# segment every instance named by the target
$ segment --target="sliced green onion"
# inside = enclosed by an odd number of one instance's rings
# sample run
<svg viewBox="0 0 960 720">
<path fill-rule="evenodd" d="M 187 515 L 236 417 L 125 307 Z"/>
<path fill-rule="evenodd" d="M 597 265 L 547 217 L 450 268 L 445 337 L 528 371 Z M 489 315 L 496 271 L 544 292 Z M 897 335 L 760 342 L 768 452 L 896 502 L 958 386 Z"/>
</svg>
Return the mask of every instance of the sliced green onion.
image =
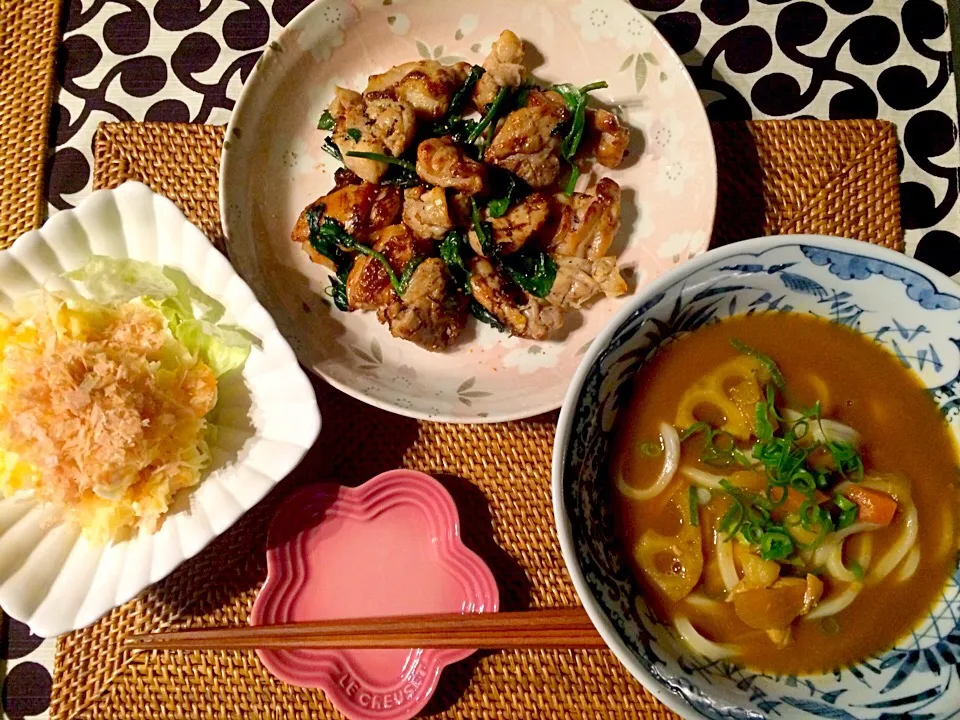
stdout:
<svg viewBox="0 0 960 720">
<path fill-rule="evenodd" d="M 747 456 L 744 452 L 739 449 L 735 449 L 733 452 L 733 456 L 736 462 L 745 468 L 750 469 L 753 467 L 753 463 Z"/>
<path fill-rule="evenodd" d="M 740 533 L 747 542 L 752 545 L 758 545 L 760 542 L 764 534 L 764 530 L 762 526 L 758 524 L 750 522 L 745 522 L 741 528 Z"/>
<path fill-rule="evenodd" d="M 791 474 L 789 483 L 792 488 L 804 494 L 810 494 L 814 492 L 816 488 L 816 481 L 813 475 L 808 471 L 804 469 L 800 469 Z"/>
<path fill-rule="evenodd" d="M 799 519 L 801 527 L 806 531 L 812 531 L 811 527 L 815 525 L 819 526 L 820 515 L 818 506 L 811 501 L 805 500 L 801 505 L 798 512 Z"/>
<path fill-rule="evenodd" d="M 849 565 L 849 569 L 854 576 L 858 582 L 863 582 L 865 575 L 864 569 L 862 567 L 858 562 L 854 560 Z"/>
<path fill-rule="evenodd" d="M 661 443 L 657 442 L 645 442 L 640 445 L 640 449 L 643 454 L 649 457 L 659 457 L 663 452 L 663 448 Z"/>
<path fill-rule="evenodd" d="M 731 343 L 735 349 L 743 354 L 754 358 L 765 368 L 770 375 L 773 383 L 780 389 L 785 388 L 786 384 L 782 373 L 777 365 L 770 357 L 756 349 L 745 344 L 736 338 L 732 338 Z"/>
<path fill-rule="evenodd" d="M 842 510 L 855 509 L 858 505 L 845 496 L 839 493 L 834 496 L 834 501 L 837 506 Z"/>
<path fill-rule="evenodd" d="M 794 551 L 794 545 L 792 540 L 788 534 L 782 530 L 769 530 L 763 534 L 759 544 L 760 554 L 762 559 L 767 560 L 781 560 L 786 558 Z"/>
<path fill-rule="evenodd" d="M 854 524 L 858 517 L 859 507 L 855 505 L 851 508 L 842 510 L 838 518 L 837 525 L 837 529 L 843 529 Z"/>
<path fill-rule="evenodd" d="M 734 537 L 739 530 L 744 521 L 744 505 L 734 497 L 733 502 L 721 519 L 719 526 L 719 531 L 727 535 L 726 540 L 728 541 Z"/>
<path fill-rule="evenodd" d="M 710 425 L 704 422 L 696 422 L 691 425 L 680 432 L 679 435 L 681 441 L 685 441 L 687 439 L 700 432 L 711 429 Z"/>
</svg>

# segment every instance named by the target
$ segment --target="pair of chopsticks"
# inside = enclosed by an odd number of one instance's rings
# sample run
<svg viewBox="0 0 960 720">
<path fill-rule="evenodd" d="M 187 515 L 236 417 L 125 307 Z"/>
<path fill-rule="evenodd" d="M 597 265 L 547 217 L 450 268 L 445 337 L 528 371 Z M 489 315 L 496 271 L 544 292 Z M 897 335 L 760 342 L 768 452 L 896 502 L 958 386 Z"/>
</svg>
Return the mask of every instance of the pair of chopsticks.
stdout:
<svg viewBox="0 0 960 720">
<path fill-rule="evenodd" d="M 581 607 L 529 611 L 405 616 L 320 621 L 273 625 L 213 628 L 137 635 L 126 638 L 123 645 L 129 650 L 221 650 L 330 648 L 371 649 L 404 648 L 550 649 L 563 648 L 602 648 L 606 645 Z"/>
</svg>

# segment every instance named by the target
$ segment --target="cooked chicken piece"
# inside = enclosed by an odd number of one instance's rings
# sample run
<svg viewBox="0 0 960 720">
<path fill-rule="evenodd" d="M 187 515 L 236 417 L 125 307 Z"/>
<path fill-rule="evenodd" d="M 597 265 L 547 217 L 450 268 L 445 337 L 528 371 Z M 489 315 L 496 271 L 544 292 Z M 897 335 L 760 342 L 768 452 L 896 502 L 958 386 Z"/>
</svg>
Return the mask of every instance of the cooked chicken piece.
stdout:
<svg viewBox="0 0 960 720">
<path fill-rule="evenodd" d="M 467 317 L 467 297 L 453 289 L 451 278 L 445 263 L 439 258 L 429 258 L 421 263 L 414 272 L 402 298 L 393 297 L 389 303 L 378 311 L 378 318 L 388 326 L 393 336 L 411 341 L 428 350 L 435 351 L 443 350 L 456 340 L 466 323 Z"/>
<path fill-rule="evenodd" d="M 416 169 L 421 179 L 430 184 L 440 187 L 457 189 L 468 195 L 473 195 L 483 192 L 486 186 L 487 174 L 485 166 L 468 157 L 454 142 L 451 138 L 446 136 L 439 138 L 431 138 L 423 141 L 418 147 Z"/>
<path fill-rule="evenodd" d="M 527 321 L 525 329 L 521 336 L 532 340 L 545 340 L 553 333 L 561 329 L 564 323 L 564 313 L 562 309 L 549 305 L 542 300 L 531 295 L 527 295 L 527 304 L 521 309 Z"/>
<path fill-rule="evenodd" d="M 499 246 L 499 251 L 504 254 L 510 254 L 519 251 L 527 241 L 546 225 L 551 208 L 550 198 L 545 193 L 533 193 L 512 206 L 505 215 L 497 218 L 490 217 L 487 211 L 484 218 L 491 224 L 493 241 Z M 467 235 L 472 248 L 478 254 L 483 254 L 478 237 L 472 228 Z"/>
<path fill-rule="evenodd" d="M 407 189 L 404 193 L 403 221 L 419 237 L 429 239 L 439 240 L 455 226 L 451 218 L 445 191 L 442 187 L 435 187 L 427 192 L 422 186 Z"/>
<path fill-rule="evenodd" d="M 308 211 L 322 208 L 321 216 L 335 219 L 342 223 L 345 230 L 361 243 L 369 244 L 375 232 L 396 222 L 401 208 L 401 194 L 396 186 L 381 186 L 363 182 L 358 180 L 359 184 L 344 184 L 310 204 L 301 214 L 292 232 L 291 239 L 300 244 L 313 262 L 335 269 L 333 261 L 317 252 L 310 243 L 309 234 Z M 337 183 L 352 181 L 348 170 L 342 176 L 338 170 Z"/>
<path fill-rule="evenodd" d="M 346 282 L 347 299 L 351 309 L 370 310 L 378 310 L 396 299 L 396 295 L 384 267 L 378 259 L 360 253 L 356 259 Z M 416 238 L 406 225 L 396 224 L 384 228 L 377 233 L 373 248 L 385 256 L 394 272 L 399 278 L 410 259 L 427 256 L 433 244 Z"/>
<path fill-rule="evenodd" d="M 368 182 L 378 182 L 388 169 L 388 164 L 367 159 L 347 156 L 349 152 L 366 152 L 383 154 L 396 157 L 402 154 L 413 140 L 415 131 L 415 116 L 412 106 L 402 101 L 390 98 L 369 99 L 342 88 L 337 88 L 335 97 L 329 108 L 330 113 L 336 118 L 332 139 L 343 154 L 346 167 Z"/>
<path fill-rule="evenodd" d="M 506 214 L 498 218 L 489 218 L 493 233 L 493 239 L 500 247 L 501 252 L 512 253 L 518 251 L 534 235 L 546 225 L 551 209 L 550 197 L 543 193 L 533 193 L 511 207 Z"/>
<path fill-rule="evenodd" d="M 619 167 L 625 156 L 630 139 L 629 128 L 621 124 L 617 116 L 610 112 L 602 109 L 587 111 L 586 131 L 578 152 L 578 157 L 594 157 L 598 163 L 609 168 Z"/>
<path fill-rule="evenodd" d="M 504 324 L 513 335 L 536 340 L 544 340 L 554 331 L 562 327 L 564 319 L 562 310 L 528 294 L 500 275 L 492 264 L 484 258 L 474 258 L 471 262 L 471 292 L 475 300 Z"/>
<path fill-rule="evenodd" d="M 344 88 L 340 86 L 336 86 L 334 90 L 334 97 L 327 109 L 335 119 L 345 115 L 347 111 L 358 106 L 362 106 L 363 100 L 361 93 L 348 88 Z"/>
<path fill-rule="evenodd" d="M 619 185 L 609 178 L 603 178 L 585 193 L 575 193 L 570 199 L 562 194 L 554 196 L 558 207 L 554 210 L 552 226 L 547 229 L 544 245 L 548 252 L 587 259 L 594 261 L 606 255 L 620 226 L 620 209 L 621 193 Z"/>
<path fill-rule="evenodd" d="M 492 45 L 491 50 L 483 64 L 485 72 L 475 86 L 473 96 L 476 107 L 481 110 L 494 101 L 497 94 L 502 87 L 517 88 L 523 83 L 525 72 L 523 64 L 524 56 L 523 41 L 508 29 L 503 31 Z"/>
<path fill-rule="evenodd" d="M 433 120 L 439 119 L 446 114 L 452 97 L 463 84 L 471 66 L 463 61 L 447 67 L 434 60 L 420 60 L 397 65 L 384 73 L 370 76 L 364 95 L 368 100 L 387 97 L 398 99 L 412 106 L 418 118 Z"/>
<path fill-rule="evenodd" d="M 555 93 L 531 91 L 528 97 L 527 105 L 512 112 L 504 119 L 484 157 L 487 162 L 511 171 L 534 188 L 544 188 L 555 182 L 559 173 L 560 165 L 558 150 L 561 140 L 559 134 L 555 133 L 556 128 L 567 119 L 568 113 L 562 99 Z"/>
<path fill-rule="evenodd" d="M 591 273 L 599 288 L 607 297 L 618 297 L 624 295 L 628 289 L 627 283 L 623 278 L 617 265 L 615 256 L 605 256 L 593 261 Z"/>
<path fill-rule="evenodd" d="M 602 292 L 609 297 L 616 297 L 625 294 L 627 287 L 619 272 L 614 257 L 604 257 L 595 262 L 582 258 L 559 256 L 552 257 L 557 265 L 557 274 L 550 292 L 544 300 L 548 303 L 557 307 L 570 308 L 579 308 Z"/>
</svg>

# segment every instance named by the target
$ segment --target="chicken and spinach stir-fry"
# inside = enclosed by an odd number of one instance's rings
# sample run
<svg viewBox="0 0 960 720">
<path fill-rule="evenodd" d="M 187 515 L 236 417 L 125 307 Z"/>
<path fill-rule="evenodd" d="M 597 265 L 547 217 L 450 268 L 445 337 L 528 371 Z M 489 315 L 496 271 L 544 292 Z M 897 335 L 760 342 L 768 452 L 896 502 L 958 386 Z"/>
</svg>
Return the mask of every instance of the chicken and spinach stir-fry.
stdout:
<svg viewBox="0 0 960 720">
<path fill-rule="evenodd" d="M 503 331 L 541 341 L 562 327 L 566 311 L 584 306 L 595 297 L 623 295 L 627 288 L 609 248 L 620 226 L 621 187 L 608 177 L 596 180 L 583 192 L 574 191 L 579 177 L 595 163 L 610 168 L 619 167 L 627 152 L 630 132 L 611 111 L 587 108 L 588 94 L 606 84 L 538 86 L 524 70 L 524 43 L 508 29 L 496 40 L 482 67 L 425 60 L 402 64 L 371 78 L 363 94 L 339 87 L 318 128 L 330 132 L 324 147 L 345 166 L 335 172 L 335 188 L 306 207 L 291 234 L 313 261 L 334 270 L 331 289 L 335 306 L 344 311 L 371 310 L 396 335 L 435 352 L 454 344 L 470 315 Z"/>
</svg>

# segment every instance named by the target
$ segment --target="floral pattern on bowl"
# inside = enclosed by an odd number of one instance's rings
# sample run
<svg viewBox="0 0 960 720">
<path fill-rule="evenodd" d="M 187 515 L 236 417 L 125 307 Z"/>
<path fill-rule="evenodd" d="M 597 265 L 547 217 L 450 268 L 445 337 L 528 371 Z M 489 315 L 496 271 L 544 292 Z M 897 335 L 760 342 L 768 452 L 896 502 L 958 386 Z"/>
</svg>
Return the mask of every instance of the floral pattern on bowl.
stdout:
<svg viewBox="0 0 960 720">
<path fill-rule="evenodd" d="M 268 577 L 254 605 L 250 623 L 260 625 L 331 618 L 384 616 L 452 612 L 495 612 L 498 608 L 498 592 L 494 576 L 480 558 L 461 543 L 457 510 L 448 492 L 434 478 L 408 469 L 382 473 L 356 489 L 328 483 L 303 489 L 284 502 L 273 521 L 268 540 Z M 336 707 L 354 720 L 402 720 L 418 713 L 432 696 L 443 667 L 471 655 L 471 649 L 349 650 L 261 650 L 258 655 L 273 675 L 290 684 L 322 688 Z"/>
<path fill-rule="evenodd" d="M 321 150 L 325 135 L 315 127 L 337 84 L 363 89 L 369 75 L 398 63 L 421 58 L 482 63 L 494 39 L 506 25 L 530 42 L 545 59 L 534 71 L 539 78 L 584 84 L 603 78 L 611 87 L 594 94 L 600 100 L 620 105 L 635 134 L 630 158 L 623 168 L 606 172 L 623 186 L 623 229 L 614 246 L 633 293 L 673 266 L 707 250 L 716 204 L 716 164 L 712 136 L 699 95 L 678 57 L 647 19 L 623 0 L 444 0 L 323 0 L 309 5 L 270 46 L 247 81 L 227 131 L 222 162 L 220 198 L 231 259 L 278 319 L 302 362 L 339 389 L 378 407 L 409 416 L 451 422 L 499 421 L 526 417 L 557 408 L 586 346 L 629 297 L 602 300 L 570 320 L 561 340 L 539 342 L 511 338 L 473 320 L 455 348 L 436 354 L 392 337 L 372 313 L 343 313 L 331 306 L 327 271 L 312 263 L 288 237 L 302 208 L 332 187 L 336 163 Z"/>
<path fill-rule="evenodd" d="M 660 279 L 611 323 L 589 351 L 569 391 L 560 418 L 553 462 L 554 505 L 564 557 L 578 592 L 595 624 L 630 672 L 667 705 L 686 717 L 757 719 L 770 716 L 876 720 L 891 718 L 952 718 L 960 706 L 960 567 L 949 581 L 940 600 L 918 627 L 894 647 L 852 667 L 820 676 L 774 676 L 703 658 L 684 645 L 669 627 L 660 623 L 643 601 L 615 539 L 605 463 L 619 406 L 629 394 L 631 378 L 649 357 L 676 336 L 733 315 L 793 311 L 813 314 L 850 327 L 882 344 L 919 375 L 958 438 L 960 432 L 960 288 L 948 278 L 914 260 L 865 243 L 818 236 L 786 236 L 737 243 L 710 253 Z"/>
</svg>

